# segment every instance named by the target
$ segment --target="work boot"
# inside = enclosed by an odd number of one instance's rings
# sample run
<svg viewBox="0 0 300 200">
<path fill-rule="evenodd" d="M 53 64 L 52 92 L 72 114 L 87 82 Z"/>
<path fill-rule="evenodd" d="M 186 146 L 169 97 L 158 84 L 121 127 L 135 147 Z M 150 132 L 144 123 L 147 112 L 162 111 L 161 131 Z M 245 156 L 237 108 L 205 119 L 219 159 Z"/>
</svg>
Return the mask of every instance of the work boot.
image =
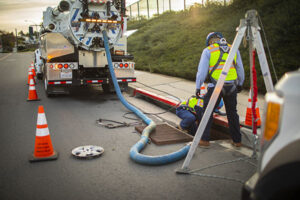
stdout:
<svg viewBox="0 0 300 200">
<path fill-rule="evenodd" d="M 181 127 L 180 124 L 177 126 L 178 129 L 188 134 L 188 130 Z"/>
<path fill-rule="evenodd" d="M 217 111 L 219 112 L 214 111 L 215 113 L 221 116 L 226 116 L 226 113 L 219 110 Z"/>
<path fill-rule="evenodd" d="M 210 146 L 210 142 L 209 141 L 201 140 L 200 139 L 199 146 L 202 147 L 209 147 Z"/>
<path fill-rule="evenodd" d="M 241 147 L 242 145 L 242 143 L 241 142 L 237 143 L 236 143 L 232 141 L 231 144 L 235 147 Z"/>
</svg>

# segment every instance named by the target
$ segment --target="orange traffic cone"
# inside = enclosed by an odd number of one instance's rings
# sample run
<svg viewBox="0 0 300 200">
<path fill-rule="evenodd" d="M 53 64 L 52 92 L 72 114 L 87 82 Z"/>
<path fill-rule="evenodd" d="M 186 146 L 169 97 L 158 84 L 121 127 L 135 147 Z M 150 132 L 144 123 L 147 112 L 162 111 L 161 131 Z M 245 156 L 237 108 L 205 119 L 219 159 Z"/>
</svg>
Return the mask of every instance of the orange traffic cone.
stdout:
<svg viewBox="0 0 300 200">
<path fill-rule="evenodd" d="M 27 83 L 29 86 L 30 82 L 30 78 L 32 75 L 33 79 L 35 85 L 36 84 L 33 74 L 31 67 L 29 67 L 28 72 L 28 83 Z"/>
<path fill-rule="evenodd" d="M 32 62 L 30 67 L 31 67 L 32 72 L 35 77 L 36 75 L 35 68 L 34 67 L 34 63 Z"/>
<path fill-rule="evenodd" d="M 204 84 L 204 82 L 201 86 L 200 91 L 200 96 L 201 100 L 200 101 L 200 107 L 203 107 L 204 105 L 204 97 L 206 93 L 206 88 Z"/>
<path fill-rule="evenodd" d="M 57 152 L 53 150 L 53 146 L 51 140 L 44 110 L 43 106 L 39 106 L 38 111 L 38 116 L 36 130 L 36 134 L 34 152 L 29 159 L 30 162 L 43 161 L 50 160 L 54 160 L 58 158 L 58 154 Z"/>
<path fill-rule="evenodd" d="M 30 75 L 30 79 L 29 90 L 27 101 L 37 101 L 39 100 L 37 94 L 35 87 L 34 78 L 33 80 L 33 75 Z"/>
<path fill-rule="evenodd" d="M 241 125 L 249 128 L 252 128 L 252 108 L 251 93 L 251 89 L 250 89 L 248 101 L 248 104 L 246 112 L 246 116 L 245 121 L 241 123 Z M 257 99 L 255 99 L 256 103 L 255 112 L 256 110 L 257 122 L 257 127 L 260 127 L 261 126 L 261 122 L 259 109 L 257 105 Z"/>
</svg>

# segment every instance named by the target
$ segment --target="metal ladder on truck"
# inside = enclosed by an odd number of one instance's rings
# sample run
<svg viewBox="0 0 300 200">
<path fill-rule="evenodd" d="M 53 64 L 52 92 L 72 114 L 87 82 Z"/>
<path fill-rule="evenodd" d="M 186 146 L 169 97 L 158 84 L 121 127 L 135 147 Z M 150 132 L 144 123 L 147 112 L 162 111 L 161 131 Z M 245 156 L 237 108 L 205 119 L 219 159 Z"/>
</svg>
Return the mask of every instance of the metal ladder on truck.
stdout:
<svg viewBox="0 0 300 200">
<path fill-rule="evenodd" d="M 181 173 L 185 174 L 189 172 L 189 165 L 205 129 L 208 122 L 210 116 L 213 110 L 219 95 L 222 90 L 227 74 L 243 38 L 246 33 L 246 38 L 249 42 L 250 68 L 250 70 L 253 63 L 253 61 L 251 58 L 252 51 L 256 49 L 258 56 L 262 74 L 263 74 L 264 81 L 267 91 L 270 92 L 274 90 L 274 88 L 268 64 L 262 41 L 260 33 L 260 28 L 258 24 L 258 14 L 256 10 L 247 11 L 245 19 L 241 19 L 239 27 L 237 29 L 237 33 L 222 71 L 218 81 L 216 85 L 207 107 L 202 118 L 201 122 L 195 135 L 190 149 L 186 158 L 181 168 L 176 171 L 177 173 Z M 258 138 L 257 135 L 255 135 L 253 147 L 253 156 L 256 156 L 256 146 Z M 251 76 L 251 87 L 253 90 L 253 82 Z M 253 100 L 253 91 L 252 93 L 252 102 Z"/>
</svg>

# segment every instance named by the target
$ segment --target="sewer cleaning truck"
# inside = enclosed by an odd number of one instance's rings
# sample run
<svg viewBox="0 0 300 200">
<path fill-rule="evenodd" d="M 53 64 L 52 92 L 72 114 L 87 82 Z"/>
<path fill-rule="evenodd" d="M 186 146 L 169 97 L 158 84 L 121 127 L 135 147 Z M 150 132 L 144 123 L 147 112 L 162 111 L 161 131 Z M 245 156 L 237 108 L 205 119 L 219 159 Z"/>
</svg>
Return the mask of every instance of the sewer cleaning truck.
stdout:
<svg viewBox="0 0 300 200">
<path fill-rule="evenodd" d="M 74 86 L 80 86 L 92 84 L 97 84 L 101 85 L 104 92 L 113 92 L 114 88 L 108 66 L 107 57 L 104 46 L 103 30 L 107 33 L 110 51 L 116 77 L 120 87 L 124 91 L 127 87 L 129 82 L 135 82 L 134 67 L 133 56 L 127 53 L 127 38 L 125 34 L 127 25 L 127 18 L 125 14 L 126 9 L 125 4 L 125 0 L 62 0 L 56 8 L 48 7 L 43 13 L 43 21 L 40 32 L 40 37 L 39 54 L 34 56 L 39 57 L 40 63 L 35 63 L 38 78 L 43 79 L 45 91 L 48 96 L 55 94 L 68 93 L 70 88 Z"/>
</svg>

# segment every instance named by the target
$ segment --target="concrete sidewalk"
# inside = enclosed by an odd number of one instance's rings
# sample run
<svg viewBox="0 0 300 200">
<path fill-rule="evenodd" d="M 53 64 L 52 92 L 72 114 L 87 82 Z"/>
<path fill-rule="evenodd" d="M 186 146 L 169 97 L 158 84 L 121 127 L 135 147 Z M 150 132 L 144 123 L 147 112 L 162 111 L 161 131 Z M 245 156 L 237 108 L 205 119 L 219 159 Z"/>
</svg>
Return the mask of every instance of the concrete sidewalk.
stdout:
<svg viewBox="0 0 300 200">
<path fill-rule="evenodd" d="M 190 81 L 185 79 L 158 74 L 151 73 L 149 72 L 135 70 L 135 74 L 137 78 L 137 83 L 130 83 L 130 87 L 134 89 L 137 88 L 141 88 L 159 95 L 167 97 L 172 99 L 177 100 L 175 97 L 179 98 L 182 100 L 187 100 L 190 96 L 195 95 L 195 81 Z M 248 90 L 244 90 L 238 94 L 238 106 L 237 106 L 239 117 L 240 115 L 240 121 L 244 121 L 246 115 L 247 103 L 248 105 L 249 92 Z M 264 96 L 259 94 L 258 99 L 258 106 L 260 110 L 261 116 L 264 111 Z M 225 111 L 224 107 L 220 110 Z"/>
</svg>

